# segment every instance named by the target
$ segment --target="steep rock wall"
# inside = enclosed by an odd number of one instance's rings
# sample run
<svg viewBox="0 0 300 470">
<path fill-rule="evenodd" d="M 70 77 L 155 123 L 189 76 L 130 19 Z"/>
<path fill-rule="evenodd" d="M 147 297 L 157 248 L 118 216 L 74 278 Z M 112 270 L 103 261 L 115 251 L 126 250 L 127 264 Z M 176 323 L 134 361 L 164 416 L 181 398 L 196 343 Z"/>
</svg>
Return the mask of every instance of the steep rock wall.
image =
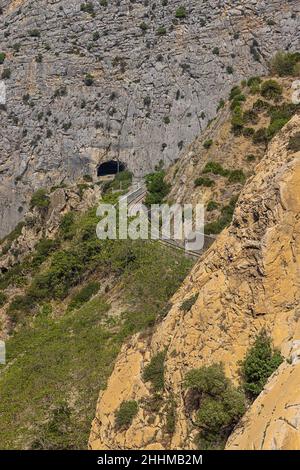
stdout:
<svg viewBox="0 0 300 470">
<path fill-rule="evenodd" d="M 100 395 L 89 443 L 91 449 L 136 448 L 191 449 L 195 447 L 194 438 L 196 431 L 185 405 L 186 393 L 181 384 L 187 371 L 193 368 L 222 361 L 227 375 L 235 381 L 239 381 L 239 363 L 261 329 L 265 327 L 272 337 L 274 344 L 291 364 L 285 363 L 281 366 L 284 374 L 279 370 L 274 392 L 279 397 L 277 407 L 281 410 L 284 403 L 282 396 L 285 392 L 280 385 L 290 381 L 288 389 L 293 389 L 297 364 L 292 358 L 300 337 L 299 314 L 300 275 L 300 201 L 299 197 L 300 173 L 300 154 L 288 150 L 290 137 L 299 132 L 300 117 L 296 115 L 273 140 L 267 153 L 256 168 L 256 175 L 250 179 L 241 194 L 231 226 L 222 233 L 212 247 L 198 263 L 172 300 L 172 307 L 165 319 L 150 338 L 135 337 L 122 349 L 107 387 Z M 145 400 L 154 395 L 149 384 L 142 381 L 143 370 L 153 355 L 166 348 L 164 402 L 154 416 L 145 405 Z M 139 411 L 128 430 L 120 432 L 116 430 L 114 413 L 123 401 L 132 399 L 139 401 Z M 283 442 L 288 442 L 292 448 L 299 441 L 298 405 L 287 410 L 288 420 L 293 414 L 297 437 L 289 440 L 276 437 L 277 447 L 284 447 Z M 167 406 L 171 398 L 176 401 L 176 421 L 174 434 L 169 436 L 166 430 Z M 264 415 L 256 421 L 255 407 L 250 413 L 250 431 L 260 436 L 264 433 L 261 425 Z M 199 295 L 197 301 L 187 313 L 181 309 L 182 302 L 195 294 Z M 271 449 L 275 434 L 281 432 L 276 422 L 268 435 L 266 447 Z M 294 403 L 298 392 L 294 390 L 286 403 Z M 273 420 L 268 406 L 265 411 L 268 416 L 264 421 Z M 229 447 L 236 447 L 239 438 L 235 436 Z M 240 446 L 248 445 L 246 432 Z M 284 425 L 282 433 L 286 433 Z"/>
<path fill-rule="evenodd" d="M 299 1 L 224 1 L 169 0 L 166 6 L 149 1 L 135 1 L 121 0 L 117 2 L 91 2 L 94 6 L 91 12 L 81 11 L 81 2 L 61 0 L 4 0 L 1 5 L 0 52 L 5 52 L 6 58 L 0 69 L 3 82 L 6 88 L 6 104 L 0 107 L 0 236 L 9 232 L 25 213 L 31 192 L 38 187 L 52 185 L 63 181 L 71 182 L 84 173 L 94 176 L 100 161 L 116 158 L 121 160 L 138 175 L 148 173 L 161 159 L 167 165 L 178 157 L 181 149 L 191 142 L 214 116 L 218 102 L 240 78 L 265 73 L 267 61 L 278 48 L 294 50 L 299 46 Z M 185 18 L 175 18 L 179 5 L 185 5 L 187 14 Z M 92 86 L 86 86 L 84 80 L 87 74 L 92 74 L 94 79 Z"/>
</svg>

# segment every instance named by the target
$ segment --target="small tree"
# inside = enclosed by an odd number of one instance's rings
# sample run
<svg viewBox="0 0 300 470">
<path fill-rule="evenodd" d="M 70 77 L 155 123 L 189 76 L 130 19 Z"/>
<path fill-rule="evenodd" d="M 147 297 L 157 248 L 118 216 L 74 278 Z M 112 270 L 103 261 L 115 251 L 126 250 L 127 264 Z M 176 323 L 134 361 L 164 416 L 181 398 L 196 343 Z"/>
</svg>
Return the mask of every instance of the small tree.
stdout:
<svg viewBox="0 0 300 470">
<path fill-rule="evenodd" d="M 248 351 L 244 360 L 241 365 L 241 374 L 244 381 L 244 388 L 251 398 L 254 398 L 260 394 L 264 387 L 268 379 L 279 366 L 282 363 L 283 359 L 279 351 L 273 349 L 271 339 L 267 334 L 264 329 L 257 337 L 253 345 Z"/>
<path fill-rule="evenodd" d="M 271 71 L 281 76 L 285 76 L 294 75 L 297 69 L 297 66 L 300 62 L 300 53 L 298 52 L 293 53 L 287 52 L 289 53 L 283 52 L 278 52 L 274 57 L 271 62 Z"/>
<path fill-rule="evenodd" d="M 165 355 L 167 354 L 163 351 L 153 356 L 149 364 L 145 368 L 143 374 L 143 380 L 146 382 L 151 381 L 154 391 L 158 391 L 164 389 L 164 367 Z"/>
<path fill-rule="evenodd" d="M 50 203 L 50 202 L 49 198 L 45 189 L 41 188 L 42 189 L 38 189 L 32 196 L 30 203 L 30 207 L 33 208 L 35 207 L 39 209 L 47 209 Z"/>
<path fill-rule="evenodd" d="M 186 374 L 184 385 L 190 395 L 194 396 L 196 408 L 196 413 L 194 419 L 195 425 L 200 429 L 196 442 L 201 450 L 210 449 L 219 449 L 224 448 L 227 439 L 236 424 L 245 411 L 245 397 L 242 391 L 234 387 L 230 381 L 225 375 L 222 364 L 214 364 L 210 366 L 192 370 Z"/>
<path fill-rule="evenodd" d="M 133 419 L 136 415 L 138 411 L 138 405 L 136 401 L 132 400 L 128 401 L 123 401 L 118 409 L 115 414 L 115 420 L 116 428 L 120 430 L 121 429 L 128 429 L 131 424 Z"/>
</svg>

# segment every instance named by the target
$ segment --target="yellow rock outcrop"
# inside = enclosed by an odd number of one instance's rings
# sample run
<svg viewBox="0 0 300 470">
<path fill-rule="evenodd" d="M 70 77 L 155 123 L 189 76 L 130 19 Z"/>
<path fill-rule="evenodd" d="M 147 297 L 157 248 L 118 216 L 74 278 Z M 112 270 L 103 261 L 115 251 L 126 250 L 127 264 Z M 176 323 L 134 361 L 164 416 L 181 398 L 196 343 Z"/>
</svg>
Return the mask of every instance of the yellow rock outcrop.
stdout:
<svg viewBox="0 0 300 470">
<path fill-rule="evenodd" d="M 300 396 L 297 346 L 300 336 L 300 154 L 287 150 L 290 137 L 300 130 L 300 116 L 295 116 L 272 142 L 265 156 L 255 170 L 255 175 L 248 181 L 241 194 L 231 226 L 222 232 L 218 239 L 199 261 L 172 300 L 172 308 L 162 323 L 157 327 L 152 337 L 135 337 L 121 351 L 106 390 L 100 396 L 90 438 L 90 449 L 138 449 L 142 448 L 193 449 L 196 430 L 186 410 L 182 380 L 189 369 L 222 361 L 227 374 L 234 382 L 239 380 L 239 363 L 261 329 L 265 328 L 272 337 L 274 345 L 280 349 L 286 360 L 268 383 L 266 389 L 247 412 L 241 424 L 229 440 L 228 448 L 299 448 L 300 431 L 299 410 Z M 144 404 L 147 397 L 151 396 L 150 384 L 144 384 L 141 373 L 153 354 L 166 348 L 164 401 L 159 412 L 151 413 Z M 140 409 L 128 431 L 117 432 L 114 427 L 114 414 L 123 400 L 138 400 Z M 174 435 L 166 433 L 166 417 L 170 398 L 176 402 L 176 423 Z M 197 301 L 187 313 L 181 309 L 182 302 L 197 293 Z"/>
</svg>

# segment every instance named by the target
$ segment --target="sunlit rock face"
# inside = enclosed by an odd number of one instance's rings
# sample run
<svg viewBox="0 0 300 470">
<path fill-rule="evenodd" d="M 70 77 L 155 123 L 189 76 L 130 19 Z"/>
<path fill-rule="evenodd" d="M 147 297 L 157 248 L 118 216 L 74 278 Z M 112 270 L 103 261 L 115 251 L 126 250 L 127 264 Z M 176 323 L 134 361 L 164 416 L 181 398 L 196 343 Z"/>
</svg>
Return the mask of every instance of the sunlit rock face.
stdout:
<svg viewBox="0 0 300 470">
<path fill-rule="evenodd" d="M 119 0 L 105 3 L 96 1 L 86 3 L 67 0 L 3 1 L 1 10 L 0 51 L 7 54 L 0 70 L 3 77 L 0 87 L 0 179 L 1 196 L 0 209 L 0 236 L 5 234 L 24 216 L 32 190 L 37 188 L 75 180 L 86 173 L 97 178 L 97 169 L 101 161 L 118 159 L 138 176 L 150 172 L 161 159 L 166 166 L 177 158 L 183 148 L 194 139 L 215 115 L 218 102 L 240 78 L 265 73 L 269 57 L 278 49 L 296 50 L 299 43 L 299 1 L 227 1 L 169 0 L 166 6 L 160 2 Z M 186 14 L 177 19 L 177 9 L 185 5 Z"/>
<path fill-rule="evenodd" d="M 228 442 L 228 449 L 299 449 L 300 435 L 299 416 L 299 356 L 300 325 L 299 321 L 300 211 L 299 189 L 300 181 L 300 152 L 289 150 L 289 140 L 299 132 L 300 118 L 297 114 L 272 141 L 265 155 L 257 166 L 254 176 L 249 179 L 241 193 L 231 225 L 221 233 L 216 241 L 197 263 L 178 291 L 170 301 L 170 310 L 151 336 L 137 334 L 121 350 L 106 389 L 100 394 L 89 443 L 91 449 L 194 449 L 197 430 L 187 406 L 187 396 L 184 384 L 185 375 L 191 369 L 222 362 L 226 375 L 236 383 L 240 383 L 239 365 L 260 331 L 264 329 L 271 335 L 274 346 L 280 350 L 285 360 L 271 378 L 266 387 L 246 414 Z M 153 395 L 151 384 L 143 379 L 143 372 L 150 359 L 159 351 L 166 351 L 164 366 L 165 385 L 158 412 L 153 413 L 145 404 Z M 122 402 L 135 399 L 139 404 L 139 410 L 128 430 L 117 430 L 115 424 L 115 414 Z M 167 410 L 171 399 L 176 401 L 176 419 L 173 435 L 166 434 Z M 196 300 L 187 313 L 182 308 L 182 303 L 194 296 Z"/>
</svg>

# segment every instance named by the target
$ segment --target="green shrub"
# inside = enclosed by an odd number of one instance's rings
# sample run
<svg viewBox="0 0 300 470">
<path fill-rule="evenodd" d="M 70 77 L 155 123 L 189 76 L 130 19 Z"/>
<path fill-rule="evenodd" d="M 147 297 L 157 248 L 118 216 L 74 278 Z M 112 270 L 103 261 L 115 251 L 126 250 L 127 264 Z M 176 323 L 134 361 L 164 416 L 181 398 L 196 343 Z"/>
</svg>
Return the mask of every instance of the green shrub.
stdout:
<svg viewBox="0 0 300 470">
<path fill-rule="evenodd" d="M 244 390 L 253 398 L 259 395 L 263 389 L 268 379 L 279 366 L 282 363 L 283 359 L 279 351 L 273 349 L 271 339 L 264 329 L 257 337 L 252 347 L 248 351 L 244 360 L 241 364 L 241 373 L 244 383 Z"/>
<path fill-rule="evenodd" d="M 146 184 L 148 193 L 145 200 L 145 204 L 149 206 L 149 205 L 154 204 L 158 204 L 162 203 L 165 198 L 168 194 L 170 190 L 170 185 L 164 181 L 165 176 L 165 172 L 162 170 L 157 172 L 150 174 L 146 176 Z"/>
<path fill-rule="evenodd" d="M 260 85 L 262 81 L 260 77 L 256 76 L 252 77 L 250 77 L 247 82 L 247 86 L 251 88 L 252 86 L 256 85 Z"/>
<path fill-rule="evenodd" d="M 245 411 L 245 397 L 243 392 L 233 386 L 229 379 L 226 378 L 222 364 L 214 364 L 210 366 L 192 370 L 186 374 L 184 386 L 199 397 L 198 404 L 198 409 L 196 413 L 195 424 L 200 430 L 196 440 L 198 446 L 201 450 L 218 449 L 224 448 L 227 439 L 235 426 Z"/>
<path fill-rule="evenodd" d="M 84 82 L 86 86 L 92 86 L 94 82 L 94 78 L 92 74 L 88 73 L 88 75 L 87 73 L 84 79 Z"/>
<path fill-rule="evenodd" d="M 291 103 L 284 103 L 279 106 L 270 106 L 268 111 L 271 121 L 266 133 L 269 140 L 286 124 L 299 108 L 299 106 L 295 104 Z"/>
<path fill-rule="evenodd" d="M 241 103 L 246 101 L 246 99 L 245 95 L 241 93 L 241 94 L 236 95 L 232 100 L 230 105 L 230 109 L 233 110 L 238 106 L 242 104 Z"/>
<path fill-rule="evenodd" d="M 40 36 L 40 31 L 37 29 L 32 29 L 31 31 L 30 29 L 28 33 L 30 37 L 34 37 L 39 38 Z"/>
<path fill-rule="evenodd" d="M 270 104 L 266 101 L 259 99 L 253 104 L 253 108 L 252 108 L 254 112 L 259 112 L 268 110 L 270 108 Z"/>
<path fill-rule="evenodd" d="M 166 28 L 164 26 L 160 26 L 157 30 L 157 35 L 162 36 L 166 34 Z"/>
<path fill-rule="evenodd" d="M 1 65 L 3 64 L 6 57 L 6 54 L 4 52 L 0 52 L 0 65 Z"/>
<path fill-rule="evenodd" d="M 300 52 L 278 52 L 274 57 L 271 62 L 271 71 L 281 76 L 285 76 L 294 75 L 297 69 L 296 68 L 300 61 Z"/>
<path fill-rule="evenodd" d="M 7 295 L 3 292 L 0 291 L 0 307 L 4 306 L 7 300 Z"/>
<path fill-rule="evenodd" d="M 86 175 L 83 175 L 83 180 L 86 182 L 92 182 L 93 180 L 92 176 L 88 174 L 84 174 Z"/>
<path fill-rule="evenodd" d="M 203 146 L 205 149 L 209 149 L 213 144 L 213 140 L 211 139 L 206 140 L 203 144 Z"/>
<path fill-rule="evenodd" d="M 223 168 L 221 164 L 217 162 L 211 161 L 206 164 L 203 170 L 203 174 L 212 173 L 215 175 L 228 176 L 229 172 L 229 171 Z"/>
<path fill-rule="evenodd" d="M 219 55 L 220 51 L 218 47 L 214 47 L 212 51 L 213 54 L 215 55 Z"/>
<path fill-rule="evenodd" d="M 250 127 L 244 127 L 242 133 L 244 137 L 253 137 L 253 136 L 255 133 L 255 129 L 254 129 Z"/>
<path fill-rule="evenodd" d="M 130 401 L 123 401 L 118 409 L 115 414 L 115 420 L 116 428 L 120 430 L 121 429 L 128 429 L 137 413 L 138 413 L 138 405 L 136 401 L 132 400 Z"/>
<path fill-rule="evenodd" d="M 30 206 L 31 208 L 46 209 L 48 208 L 50 204 L 50 200 L 47 194 L 46 190 L 41 188 L 42 189 L 39 189 L 33 194 L 30 202 Z"/>
<path fill-rule="evenodd" d="M 234 211 L 237 201 L 237 197 L 232 197 L 228 205 L 224 206 L 221 210 L 221 214 L 219 218 L 215 221 L 207 224 L 205 225 L 204 230 L 205 234 L 209 235 L 212 234 L 218 234 L 226 227 L 231 223 L 233 217 Z"/>
<path fill-rule="evenodd" d="M 93 247 L 89 244 L 81 244 L 81 246 L 77 248 L 62 250 L 55 252 L 52 258 L 50 266 L 48 270 L 36 276 L 29 290 L 29 295 L 30 295 L 37 300 L 50 299 L 63 299 L 67 294 L 70 288 L 78 283 L 81 279 L 83 273 L 88 267 L 87 263 L 93 252 Z M 96 252 L 96 246 L 94 246 L 94 251 Z M 89 248 L 92 251 L 89 253 Z"/>
<path fill-rule="evenodd" d="M 90 282 L 85 286 L 80 289 L 80 291 L 73 296 L 71 301 L 69 305 L 69 310 L 72 310 L 78 308 L 83 304 L 89 301 L 93 295 L 94 295 L 99 291 L 100 287 L 100 286 L 99 282 Z"/>
<path fill-rule="evenodd" d="M 226 72 L 230 75 L 232 75 L 234 72 L 234 70 L 232 66 L 227 66 L 226 68 Z"/>
<path fill-rule="evenodd" d="M 267 129 L 265 128 L 260 128 L 262 129 L 258 129 L 253 136 L 253 143 L 258 144 L 266 144 L 268 141 Z"/>
<path fill-rule="evenodd" d="M 245 155 L 247 156 L 245 157 L 248 162 L 252 162 L 256 160 L 256 156 L 253 154 L 247 154 L 249 155 Z"/>
<path fill-rule="evenodd" d="M 186 18 L 187 14 L 186 9 L 184 6 L 179 6 L 177 10 L 176 9 L 175 17 L 180 19 L 185 18 Z"/>
<path fill-rule="evenodd" d="M 218 209 L 219 205 L 218 203 L 212 200 L 208 202 L 206 209 L 209 212 L 213 211 L 217 209 Z"/>
<path fill-rule="evenodd" d="M 242 94 L 241 88 L 238 86 L 234 86 L 231 90 L 230 92 L 229 99 L 231 101 L 237 96 Z"/>
<path fill-rule="evenodd" d="M 270 139 L 280 131 L 288 121 L 290 119 L 283 118 L 279 118 L 281 119 L 277 119 L 270 123 L 269 128 L 268 126 L 266 134 L 268 139 Z"/>
<path fill-rule="evenodd" d="M 80 5 L 82 6 L 80 8 L 82 12 L 85 12 L 91 14 L 93 16 L 95 15 L 93 3 L 91 2 L 87 2 Z"/>
<path fill-rule="evenodd" d="M 244 183 L 246 179 L 246 177 L 242 170 L 232 170 L 229 175 L 228 180 L 231 183 Z"/>
<path fill-rule="evenodd" d="M 147 410 L 148 412 L 153 413 L 158 413 L 163 405 L 164 404 L 164 400 L 162 395 L 160 394 L 162 393 L 153 393 L 153 394 L 143 400 L 143 408 Z"/>
<path fill-rule="evenodd" d="M 132 182 L 132 174 L 129 170 L 125 170 L 116 174 L 113 181 L 108 182 L 104 183 L 103 188 L 103 194 L 105 194 L 112 190 L 126 190 L 131 186 Z"/>
<path fill-rule="evenodd" d="M 243 113 L 242 109 L 240 105 L 237 105 L 232 111 L 231 128 L 232 132 L 236 135 L 240 135 L 243 129 L 244 124 Z"/>
<path fill-rule="evenodd" d="M 139 26 L 142 31 L 146 31 L 148 29 L 148 25 L 144 22 L 141 22 Z"/>
<path fill-rule="evenodd" d="M 39 423 L 37 427 L 36 437 L 32 441 L 30 445 L 30 450 L 60 450 L 65 447 L 65 434 L 69 432 L 72 425 L 71 416 L 71 409 L 67 403 L 62 402 L 50 410 L 49 416 L 46 422 Z"/>
<path fill-rule="evenodd" d="M 261 95 L 265 98 L 269 99 L 273 99 L 278 97 L 282 95 L 282 86 L 276 81 L 271 79 L 264 82 L 261 87 Z"/>
<path fill-rule="evenodd" d="M 144 100 L 144 105 L 147 107 L 149 107 L 151 103 L 151 99 L 150 96 L 145 96 L 143 102 Z"/>
<path fill-rule="evenodd" d="M 256 76 L 255 77 L 251 77 L 247 82 L 247 86 L 250 88 L 250 92 L 251 94 L 255 94 L 260 92 L 261 84 L 262 81 L 260 77 Z"/>
<path fill-rule="evenodd" d="M 299 152 L 300 150 L 300 132 L 298 132 L 290 138 L 288 146 L 288 150 L 295 152 Z"/>
<path fill-rule="evenodd" d="M 40 266 L 47 258 L 50 254 L 56 250 L 58 246 L 58 244 L 57 240 L 47 239 L 49 238 L 43 238 L 36 245 L 34 254 L 32 258 L 32 264 L 35 268 Z"/>
<path fill-rule="evenodd" d="M 194 184 L 196 187 L 200 186 L 207 187 L 211 187 L 215 185 L 215 182 L 209 178 L 200 177 L 196 179 L 195 178 Z"/>
<path fill-rule="evenodd" d="M 220 99 L 220 100 L 217 107 L 217 113 L 220 109 L 224 108 L 225 104 L 225 100 L 224 99 Z"/>
<path fill-rule="evenodd" d="M 244 123 L 249 123 L 249 122 L 253 124 L 257 124 L 257 123 L 259 119 L 258 112 L 253 109 L 252 109 L 244 112 L 243 117 Z"/>
<path fill-rule="evenodd" d="M 163 390 L 164 386 L 164 363 L 166 354 L 164 351 L 159 353 L 152 357 L 150 362 L 145 368 L 143 374 L 143 380 L 146 382 L 150 381 L 155 392 Z"/>
<path fill-rule="evenodd" d="M 183 301 L 180 307 L 181 310 L 185 312 L 186 312 L 190 311 L 193 306 L 196 302 L 198 298 L 198 294 L 196 294 Z"/>
<path fill-rule="evenodd" d="M 8 308 L 7 313 L 12 323 L 16 324 L 22 322 L 27 313 L 28 314 L 33 313 L 35 306 L 35 302 L 34 298 L 30 295 L 19 295 L 14 298 L 11 302 Z"/>
<path fill-rule="evenodd" d="M 73 238 L 75 234 L 75 219 L 74 214 L 73 212 L 69 212 L 63 216 L 61 222 L 60 221 L 59 233 L 63 240 L 69 240 Z"/>
<path fill-rule="evenodd" d="M 124 190 L 129 188 L 132 182 L 132 178 L 133 176 L 131 172 L 127 170 L 120 171 L 122 172 L 117 173 L 115 177 L 112 185 L 113 187 L 113 189 L 119 189 Z"/>
</svg>

